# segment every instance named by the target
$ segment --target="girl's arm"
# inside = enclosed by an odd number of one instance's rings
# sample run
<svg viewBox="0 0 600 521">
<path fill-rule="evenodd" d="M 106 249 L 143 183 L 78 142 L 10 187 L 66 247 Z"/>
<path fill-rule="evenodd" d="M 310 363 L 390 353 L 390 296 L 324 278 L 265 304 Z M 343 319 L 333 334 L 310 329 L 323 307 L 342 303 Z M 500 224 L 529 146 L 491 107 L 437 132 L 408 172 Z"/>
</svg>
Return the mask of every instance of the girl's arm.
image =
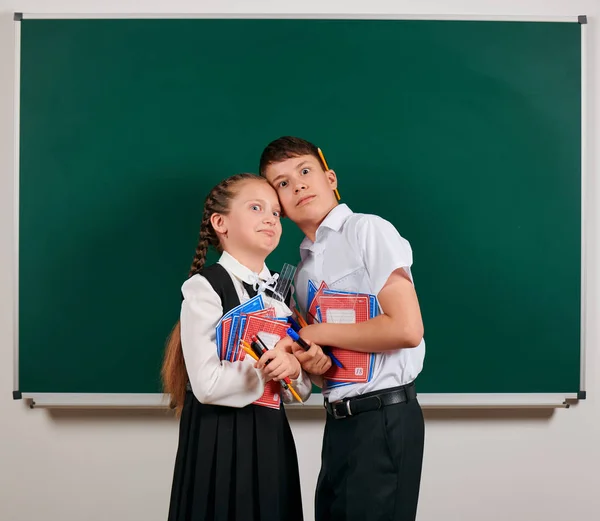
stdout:
<svg viewBox="0 0 600 521">
<path fill-rule="evenodd" d="M 190 383 L 195 396 L 201 403 L 234 407 L 243 407 L 260 398 L 264 391 L 264 384 L 260 372 L 253 367 L 253 359 L 233 362 L 221 361 L 217 353 L 216 338 L 216 327 L 223 314 L 221 300 L 208 281 L 200 275 L 194 275 L 183 284 L 182 291 L 184 297 L 181 310 L 181 339 L 184 357 Z"/>
</svg>

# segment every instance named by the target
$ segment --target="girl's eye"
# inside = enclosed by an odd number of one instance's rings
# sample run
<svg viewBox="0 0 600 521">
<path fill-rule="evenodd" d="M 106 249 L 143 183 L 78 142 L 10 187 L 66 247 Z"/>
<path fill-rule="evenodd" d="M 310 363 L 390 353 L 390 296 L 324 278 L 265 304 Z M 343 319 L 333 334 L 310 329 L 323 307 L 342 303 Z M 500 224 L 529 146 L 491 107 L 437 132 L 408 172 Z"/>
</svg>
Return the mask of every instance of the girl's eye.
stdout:
<svg viewBox="0 0 600 521">
<path fill-rule="evenodd" d="M 304 168 L 301 170 L 301 174 L 304 175 L 308 174 L 310 170 L 308 168 Z"/>
<path fill-rule="evenodd" d="M 274 211 L 273 214 L 275 217 L 280 218 L 281 216 L 281 212 L 277 211 Z"/>
<path fill-rule="evenodd" d="M 288 182 L 286 181 L 282 181 L 279 183 L 279 187 L 282 188 L 283 188 L 288 185 Z"/>
<path fill-rule="evenodd" d="M 260 205 L 253 205 L 252 204 L 251 209 L 256 211 L 260 211 Z"/>
</svg>

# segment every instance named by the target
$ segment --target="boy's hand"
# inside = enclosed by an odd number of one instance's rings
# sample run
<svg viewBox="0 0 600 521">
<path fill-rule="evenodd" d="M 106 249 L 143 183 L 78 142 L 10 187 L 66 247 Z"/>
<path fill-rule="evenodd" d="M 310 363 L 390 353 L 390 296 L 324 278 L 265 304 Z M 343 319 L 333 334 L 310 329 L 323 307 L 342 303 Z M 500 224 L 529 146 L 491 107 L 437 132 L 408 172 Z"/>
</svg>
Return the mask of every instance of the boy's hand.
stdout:
<svg viewBox="0 0 600 521">
<path fill-rule="evenodd" d="M 255 362 L 255 368 L 262 370 L 265 382 L 272 380 L 282 380 L 287 377 L 293 380 L 299 379 L 301 368 L 300 363 L 293 354 L 289 353 L 282 349 L 272 349 L 265 352 L 256 364 Z M 265 365 L 268 360 L 271 360 L 268 365 Z"/>
<path fill-rule="evenodd" d="M 280 339 L 275 346 L 274 349 L 283 351 L 292 354 L 293 352 L 292 347 L 294 343 L 293 339 L 290 337 L 286 335 L 286 336 Z"/>
<path fill-rule="evenodd" d="M 322 375 L 330 368 L 332 363 L 330 358 L 325 354 L 320 346 L 306 339 L 304 340 L 310 345 L 310 349 L 306 351 L 294 342 L 292 347 L 294 355 L 297 359 L 305 371 L 314 375 Z"/>
</svg>

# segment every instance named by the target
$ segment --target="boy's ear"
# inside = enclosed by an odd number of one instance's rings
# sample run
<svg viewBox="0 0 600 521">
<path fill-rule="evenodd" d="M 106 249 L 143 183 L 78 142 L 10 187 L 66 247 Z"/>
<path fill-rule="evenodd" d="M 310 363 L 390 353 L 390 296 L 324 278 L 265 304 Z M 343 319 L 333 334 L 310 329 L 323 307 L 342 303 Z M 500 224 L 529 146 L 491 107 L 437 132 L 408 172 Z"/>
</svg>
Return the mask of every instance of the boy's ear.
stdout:
<svg viewBox="0 0 600 521">
<path fill-rule="evenodd" d="M 224 216 L 221 214 L 213 213 L 210 218 L 211 224 L 216 233 L 224 235 L 227 233 L 227 228 Z"/>
<path fill-rule="evenodd" d="M 337 180 L 337 176 L 334 171 L 330 169 L 325 172 L 327 178 L 330 185 L 332 189 L 333 190 L 337 189 L 338 184 Z"/>
</svg>

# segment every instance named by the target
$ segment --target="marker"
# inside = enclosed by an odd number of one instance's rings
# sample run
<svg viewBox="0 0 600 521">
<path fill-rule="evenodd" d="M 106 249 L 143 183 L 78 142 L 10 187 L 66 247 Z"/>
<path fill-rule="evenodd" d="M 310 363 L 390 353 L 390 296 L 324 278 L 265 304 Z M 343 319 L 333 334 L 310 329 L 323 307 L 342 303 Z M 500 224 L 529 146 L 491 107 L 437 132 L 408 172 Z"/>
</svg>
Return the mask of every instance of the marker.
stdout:
<svg viewBox="0 0 600 521">
<path fill-rule="evenodd" d="M 298 335 L 298 333 L 291 328 L 288 328 L 287 331 L 288 336 L 290 336 L 299 346 L 305 350 L 309 350 L 310 346 Z"/>
<path fill-rule="evenodd" d="M 254 342 L 252 342 L 251 345 L 251 347 L 255 353 L 259 356 L 259 358 L 264 354 L 265 350 L 262 349 L 258 343 Z M 270 360 L 266 362 L 268 363 Z"/>
<path fill-rule="evenodd" d="M 292 328 L 288 328 L 287 333 L 299 346 L 305 350 L 311 349 L 310 347 Z M 339 368 L 343 368 L 343 366 L 339 360 L 326 348 L 323 348 L 324 352 L 329 356 L 334 364 Z"/>
<path fill-rule="evenodd" d="M 264 352 L 268 350 L 268 348 L 264 342 L 256 335 L 253 335 L 251 338 L 253 342 L 260 344 L 261 348 L 263 351 Z"/>
<path fill-rule="evenodd" d="M 241 343 L 245 348 L 250 350 L 258 357 L 262 356 L 262 351 L 259 347 L 258 345 L 253 342 L 252 345 L 242 339 L 240 341 Z"/>
<path fill-rule="evenodd" d="M 301 327 L 300 326 L 292 317 L 293 316 L 286 317 L 288 322 L 296 332 L 300 331 Z"/>
<path fill-rule="evenodd" d="M 245 346 L 246 345 L 242 345 L 242 349 L 250 356 L 256 361 L 260 360 L 259 359 L 253 351 Z"/>
</svg>

